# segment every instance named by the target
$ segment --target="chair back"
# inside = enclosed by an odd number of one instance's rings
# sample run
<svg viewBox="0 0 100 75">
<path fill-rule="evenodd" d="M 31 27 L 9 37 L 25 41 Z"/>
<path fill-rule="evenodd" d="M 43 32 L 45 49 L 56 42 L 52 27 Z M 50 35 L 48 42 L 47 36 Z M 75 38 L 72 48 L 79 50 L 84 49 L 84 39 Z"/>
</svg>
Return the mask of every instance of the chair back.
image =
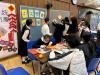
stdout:
<svg viewBox="0 0 100 75">
<path fill-rule="evenodd" d="M 0 75 L 7 75 L 7 73 L 3 65 L 1 63 L 0 65 Z"/>
<path fill-rule="evenodd" d="M 90 63 L 87 69 L 89 71 L 87 72 L 96 71 L 96 69 L 97 69 L 100 62 L 100 58 L 93 58 Z"/>
<path fill-rule="evenodd" d="M 96 49 L 97 53 L 100 54 L 100 46 L 97 46 Z"/>
<path fill-rule="evenodd" d="M 31 41 L 27 43 L 27 50 L 31 49 L 34 44 L 36 44 L 36 41 Z"/>
<path fill-rule="evenodd" d="M 32 48 L 32 47 L 35 43 L 36 45 L 36 41 L 31 41 L 27 43 L 27 50 L 33 49 Z M 35 58 L 29 51 L 28 53 L 28 57 L 32 60 L 36 60 L 36 56 Z"/>
</svg>

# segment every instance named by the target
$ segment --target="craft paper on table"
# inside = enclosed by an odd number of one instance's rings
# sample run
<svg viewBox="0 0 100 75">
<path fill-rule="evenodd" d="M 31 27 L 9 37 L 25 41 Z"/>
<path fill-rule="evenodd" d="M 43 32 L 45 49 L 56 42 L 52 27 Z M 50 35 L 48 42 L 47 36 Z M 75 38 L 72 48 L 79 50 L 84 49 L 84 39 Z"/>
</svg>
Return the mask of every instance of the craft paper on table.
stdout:
<svg viewBox="0 0 100 75">
<path fill-rule="evenodd" d="M 36 26 L 35 22 L 35 18 L 33 18 L 32 21 L 33 21 L 32 26 Z"/>
<path fill-rule="evenodd" d="M 43 19 L 45 18 L 45 13 L 46 12 L 42 11 L 40 13 L 40 18 Z"/>
<path fill-rule="evenodd" d="M 21 15 L 22 13 L 22 18 L 28 18 L 28 11 L 29 10 L 25 9 L 20 10 L 22 11 Z"/>
<path fill-rule="evenodd" d="M 39 10 L 35 10 L 35 18 L 40 18 Z"/>
<path fill-rule="evenodd" d="M 36 26 L 41 26 L 41 19 L 36 19 Z"/>
<path fill-rule="evenodd" d="M 34 17 L 34 10 L 33 9 L 29 9 L 29 17 L 32 18 Z"/>
<path fill-rule="evenodd" d="M 10 56 L 16 54 L 18 52 L 18 48 L 17 35 L 17 19 L 15 9 L 16 11 L 15 5 L 13 4 L 8 3 L 4 3 L 0 2 L 0 59 L 2 59 L 2 58 Z"/>
</svg>

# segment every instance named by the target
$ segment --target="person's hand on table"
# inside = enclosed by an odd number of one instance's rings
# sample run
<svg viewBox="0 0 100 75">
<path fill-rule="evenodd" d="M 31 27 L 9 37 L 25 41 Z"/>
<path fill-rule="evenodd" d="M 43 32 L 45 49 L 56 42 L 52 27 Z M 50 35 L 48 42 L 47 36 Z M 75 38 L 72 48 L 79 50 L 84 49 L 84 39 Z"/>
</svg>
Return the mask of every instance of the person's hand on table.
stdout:
<svg viewBox="0 0 100 75">
<path fill-rule="evenodd" d="M 56 44 L 57 49 L 60 50 L 67 48 L 67 47 L 64 43 L 62 44 Z"/>
<path fill-rule="evenodd" d="M 41 45 L 40 48 L 46 48 L 46 45 Z"/>
</svg>

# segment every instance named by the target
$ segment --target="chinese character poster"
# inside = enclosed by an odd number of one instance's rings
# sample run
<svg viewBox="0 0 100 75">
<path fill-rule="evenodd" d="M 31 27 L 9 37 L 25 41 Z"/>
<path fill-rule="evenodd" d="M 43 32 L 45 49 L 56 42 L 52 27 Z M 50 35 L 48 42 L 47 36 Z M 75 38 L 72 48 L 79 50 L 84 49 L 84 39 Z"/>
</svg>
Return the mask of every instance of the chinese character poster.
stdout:
<svg viewBox="0 0 100 75">
<path fill-rule="evenodd" d="M 17 40 L 17 23 L 16 15 L 15 11 L 16 13 L 15 9 L 15 5 L 14 4 L 4 3 L 0 2 L 0 59 L 6 57 L 10 56 L 17 53 L 18 49 Z"/>
</svg>

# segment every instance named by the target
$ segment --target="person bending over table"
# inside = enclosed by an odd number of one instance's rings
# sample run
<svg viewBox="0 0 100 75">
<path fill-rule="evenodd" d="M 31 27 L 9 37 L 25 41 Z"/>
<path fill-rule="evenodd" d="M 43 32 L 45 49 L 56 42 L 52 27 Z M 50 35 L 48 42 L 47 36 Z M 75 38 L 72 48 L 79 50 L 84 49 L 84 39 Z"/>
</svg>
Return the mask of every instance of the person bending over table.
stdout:
<svg viewBox="0 0 100 75">
<path fill-rule="evenodd" d="M 37 40 L 35 45 L 33 45 L 33 48 L 46 48 L 46 46 L 50 46 L 55 44 L 51 41 L 51 35 L 47 34 L 45 35 L 39 39 Z"/>
</svg>

